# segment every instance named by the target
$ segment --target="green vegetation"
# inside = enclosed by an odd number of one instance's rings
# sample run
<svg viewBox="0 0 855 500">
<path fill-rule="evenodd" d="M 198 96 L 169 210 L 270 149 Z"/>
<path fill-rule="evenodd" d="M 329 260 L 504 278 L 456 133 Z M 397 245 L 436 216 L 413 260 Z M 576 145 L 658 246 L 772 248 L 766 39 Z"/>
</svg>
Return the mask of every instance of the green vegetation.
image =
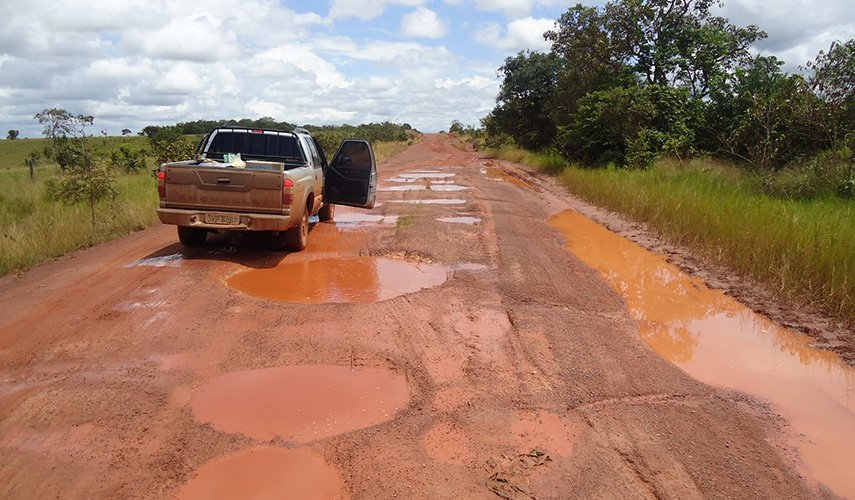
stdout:
<svg viewBox="0 0 855 500">
<path fill-rule="evenodd" d="M 0 225 L 2 232 L 0 243 L 0 275 L 17 270 L 23 270 L 66 253 L 133 232 L 148 227 L 157 222 L 157 197 L 155 180 L 149 173 L 118 176 L 115 188 L 115 196 L 98 202 L 96 208 L 100 215 L 94 233 L 92 232 L 89 209 L 84 205 L 67 205 L 51 199 L 47 192 L 48 181 L 56 178 L 59 168 L 54 165 L 40 167 L 37 182 L 31 182 L 27 170 L 0 170 Z"/>
</svg>

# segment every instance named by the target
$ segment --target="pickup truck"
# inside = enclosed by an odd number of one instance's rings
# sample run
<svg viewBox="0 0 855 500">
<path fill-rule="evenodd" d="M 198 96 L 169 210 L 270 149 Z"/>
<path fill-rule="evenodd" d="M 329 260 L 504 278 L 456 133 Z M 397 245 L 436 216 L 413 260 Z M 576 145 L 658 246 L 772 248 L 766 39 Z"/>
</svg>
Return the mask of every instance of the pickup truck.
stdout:
<svg viewBox="0 0 855 500">
<path fill-rule="evenodd" d="M 227 231 L 269 231 L 274 247 L 295 251 L 303 250 L 307 243 L 310 216 L 317 214 L 320 221 L 332 221 L 336 204 L 369 209 L 374 207 L 376 184 L 376 165 L 373 151 L 368 141 L 363 139 L 345 139 L 329 163 L 319 142 L 305 128 L 288 131 L 224 126 L 214 129 L 206 135 L 197 148 L 196 159 L 162 164 L 157 172 L 160 206 L 157 212 L 161 222 L 177 226 L 179 241 L 186 246 L 198 246 L 205 243 L 208 233 Z"/>
</svg>

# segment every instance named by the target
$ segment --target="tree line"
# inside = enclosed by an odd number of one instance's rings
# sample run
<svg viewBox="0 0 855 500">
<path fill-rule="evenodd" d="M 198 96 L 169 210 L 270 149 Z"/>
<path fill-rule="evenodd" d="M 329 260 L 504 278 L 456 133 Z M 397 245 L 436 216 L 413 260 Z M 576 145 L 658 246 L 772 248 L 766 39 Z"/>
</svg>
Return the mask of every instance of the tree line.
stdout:
<svg viewBox="0 0 855 500">
<path fill-rule="evenodd" d="M 613 0 L 600 7 L 577 5 L 568 9 L 544 36 L 552 45 L 548 52 L 522 52 L 505 60 L 499 71 L 502 81 L 495 109 L 482 120 L 482 132 L 491 147 L 508 142 L 533 150 L 556 150 L 567 159 L 589 166 L 616 165 L 645 169 L 663 154 L 681 158 L 701 154 L 730 158 L 754 171 L 777 171 L 825 152 L 851 159 L 855 138 L 855 40 L 836 41 L 802 69 L 804 74 L 788 74 L 782 70 L 783 62 L 772 56 L 754 55 L 749 48 L 767 35 L 756 26 L 739 27 L 710 12 L 714 0 Z"/>
</svg>

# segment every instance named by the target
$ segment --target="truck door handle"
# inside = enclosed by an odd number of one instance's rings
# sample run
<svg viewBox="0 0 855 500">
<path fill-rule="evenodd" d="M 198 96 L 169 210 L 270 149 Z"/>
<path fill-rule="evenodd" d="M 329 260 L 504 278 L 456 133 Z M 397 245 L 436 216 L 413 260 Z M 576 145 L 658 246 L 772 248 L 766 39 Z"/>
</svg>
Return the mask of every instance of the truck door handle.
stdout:
<svg viewBox="0 0 855 500">
<path fill-rule="evenodd" d="M 217 181 L 218 184 L 229 184 L 230 182 L 230 178 L 218 178 Z"/>
</svg>

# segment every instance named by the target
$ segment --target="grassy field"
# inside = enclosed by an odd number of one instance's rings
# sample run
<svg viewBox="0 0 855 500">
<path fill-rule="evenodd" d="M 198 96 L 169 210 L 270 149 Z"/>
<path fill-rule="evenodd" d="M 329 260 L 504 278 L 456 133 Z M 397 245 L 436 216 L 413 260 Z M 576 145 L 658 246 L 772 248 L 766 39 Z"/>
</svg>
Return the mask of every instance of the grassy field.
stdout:
<svg viewBox="0 0 855 500">
<path fill-rule="evenodd" d="M 47 199 L 45 191 L 45 182 L 57 174 L 58 166 L 42 164 L 36 167 L 36 182 L 31 182 L 23 161 L 30 151 L 44 149 L 45 139 L 20 139 L 12 141 L 0 141 L 0 212 L 0 275 L 27 269 L 40 263 L 78 249 L 119 237 L 158 223 L 156 212 L 158 203 L 155 180 L 151 172 L 118 176 L 118 194 L 114 199 L 101 202 L 97 209 L 98 218 L 95 234 L 91 230 L 88 206 L 82 205 L 70 206 Z M 110 137 L 93 139 L 99 155 L 107 156 L 121 144 L 131 144 L 138 147 L 147 147 L 147 141 L 141 137 Z M 378 161 L 384 160 L 406 149 L 408 142 L 381 142 L 373 145 Z"/>
<path fill-rule="evenodd" d="M 24 162 L 30 152 L 36 151 L 43 155 L 43 151 L 47 145 L 47 139 L 41 138 L 37 139 L 28 139 L 4 140 L 0 141 L 0 170 L 13 170 L 26 168 Z M 138 148 L 148 149 L 148 139 L 140 136 L 116 137 L 95 137 L 91 140 L 94 147 L 95 155 L 107 158 L 123 144 L 128 144 Z M 194 141 L 199 140 L 194 136 L 188 136 Z M 36 169 L 44 165 L 44 160 Z"/>
<path fill-rule="evenodd" d="M 759 191 L 753 178 L 732 166 L 709 160 L 694 160 L 684 164 L 671 160 L 661 160 L 650 170 L 607 169 L 587 169 L 566 164 L 558 155 L 543 155 L 512 149 L 495 152 L 501 158 L 526 163 L 558 176 L 571 191 L 591 202 L 647 223 L 669 241 L 692 249 L 716 264 L 722 264 L 769 287 L 784 300 L 818 306 L 831 315 L 851 324 L 855 321 L 855 201 L 842 200 L 833 196 L 807 201 L 770 197 Z"/>
</svg>

